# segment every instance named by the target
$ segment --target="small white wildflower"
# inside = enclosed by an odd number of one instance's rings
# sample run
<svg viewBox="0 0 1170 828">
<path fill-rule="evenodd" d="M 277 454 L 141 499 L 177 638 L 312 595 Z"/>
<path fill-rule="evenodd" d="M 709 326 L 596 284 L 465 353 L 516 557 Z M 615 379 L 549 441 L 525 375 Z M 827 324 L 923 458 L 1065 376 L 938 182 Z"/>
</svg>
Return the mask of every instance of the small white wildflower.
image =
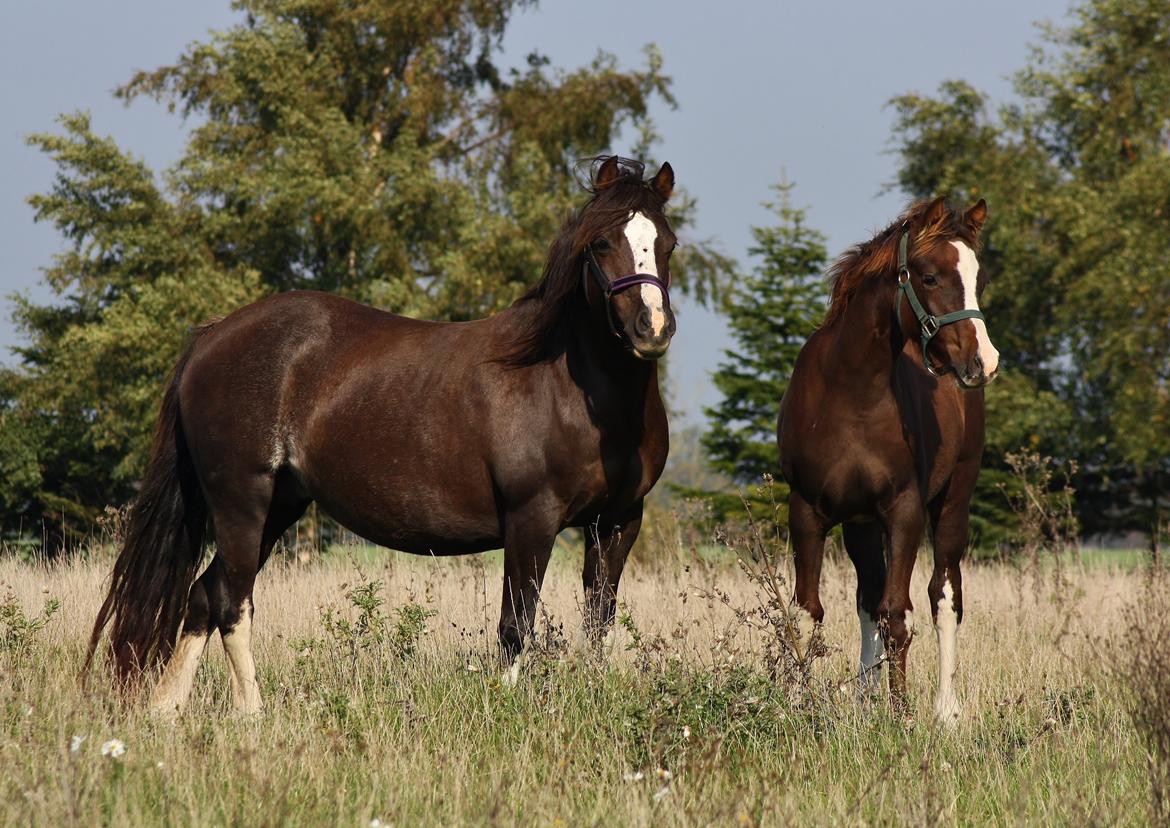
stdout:
<svg viewBox="0 0 1170 828">
<path fill-rule="evenodd" d="M 656 776 L 664 781 L 668 781 L 672 778 L 672 774 L 670 770 L 662 768 L 657 768 L 655 772 Z"/>
<path fill-rule="evenodd" d="M 470 673 L 476 673 L 480 672 L 480 667 L 472 662 L 466 662 L 465 669 Z"/>
<path fill-rule="evenodd" d="M 156 764 L 156 768 L 161 769 L 163 769 L 165 766 L 163 761 L 157 761 Z"/>
<path fill-rule="evenodd" d="M 691 729 L 688 725 L 684 725 L 682 729 L 682 735 L 684 739 L 689 739 L 691 735 Z"/>
<path fill-rule="evenodd" d="M 375 817 L 370 820 L 368 824 L 369 828 L 388 828 L 388 826 L 380 820 L 380 818 Z"/>
<path fill-rule="evenodd" d="M 623 774 L 623 780 L 628 783 L 642 780 L 645 776 L 641 770 L 634 772 L 627 772 Z"/>
<path fill-rule="evenodd" d="M 83 735 L 75 735 L 71 737 L 70 748 L 70 753 L 78 753 L 87 737 Z"/>
<path fill-rule="evenodd" d="M 653 800 L 656 802 L 660 801 L 670 793 L 670 788 L 668 784 L 659 789 L 653 796 Z"/>
<path fill-rule="evenodd" d="M 125 754 L 126 750 L 126 746 L 121 740 L 115 739 L 109 739 L 101 745 L 101 752 L 102 756 L 114 759 L 119 758 Z"/>
</svg>

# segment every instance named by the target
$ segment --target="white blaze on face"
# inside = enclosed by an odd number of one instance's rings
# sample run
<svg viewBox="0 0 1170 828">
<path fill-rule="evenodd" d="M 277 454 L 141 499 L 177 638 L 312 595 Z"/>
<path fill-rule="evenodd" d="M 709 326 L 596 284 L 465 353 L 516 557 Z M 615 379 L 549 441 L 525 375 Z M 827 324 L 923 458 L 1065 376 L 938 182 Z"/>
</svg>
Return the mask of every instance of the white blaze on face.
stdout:
<svg viewBox="0 0 1170 828">
<path fill-rule="evenodd" d="M 955 241 L 951 242 L 959 254 L 958 269 L 964 291 L 964 310 L 978 310 L 977 289 L 977 281 L 979 266 L 977 258 L 973 250 L 963 242 Z M 982 319 L 967 320 L 975 327 L 977 342 L 977 352 L 982 361 L 986 376 L 991 377 L 998 369 L 999 352 L 991 343 L 985 323 Z"/>
<path fill-rule="evenodd" d="M 624 232 L 633 256 L 635 273 L 644 273 L 660 278 L 658 273 L 655 247 L 658 231 L 654 222 L 642 213 L 638 212 L 633 214 L 627 223 Z M 643 303 L 649 311 L 652 334 L 657 337 L 663 334 L 667 323 L 662 290 L 657 285 L 641 284 L 640 295 Z"/>
<path fill-rule="evenodd" d="M 952 724 L 958 721 L 960 709 L 953 685 L 957 664 L 957 642 L 958 620 L 953 601 L 954 591 L 948 579 L 943 586 L 942 595 L 938 603 L 936 618 L 936 631 L 939 648 L 939 683 L 935 706 L 936 719 L 945 724 Z"/>
<path fill-rule="evenodd" d="M 859 607 L 858 612 L 861 635 L 861 646 L 859 666 L 859 684 L 863 693 L 872 689 L 877 689 L 880 685 L 884 655 L 884 646 L 877 621 L 866 611 Z"/>
</svg>

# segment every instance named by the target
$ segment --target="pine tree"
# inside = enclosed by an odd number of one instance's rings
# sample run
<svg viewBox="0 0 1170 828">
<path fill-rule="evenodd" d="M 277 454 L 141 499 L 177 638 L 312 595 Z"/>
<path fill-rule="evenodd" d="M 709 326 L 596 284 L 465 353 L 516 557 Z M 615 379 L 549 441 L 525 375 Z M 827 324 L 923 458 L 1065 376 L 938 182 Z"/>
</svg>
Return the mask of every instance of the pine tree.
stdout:
<svg viewBox="0 0 1170 828">
<path fill-rule="evenodd" d="M 791 183 L 776 184 L 777 200 L 765 204 L 778 217 L 777 225 L 751 228 L 755 243 L 748 252 L 757 261 L 750 275 L 737 281 L 726 299 L 726 311 L 737 348 L 724 351 L 724 358 L 712 378 L 723 399 L 716 407 L 705 409 L 712 425 L 702 440 L 712 466 L 741 484 L 758 483 L 764 473 L 778 474 L 778 454 L 775 431 L 780 401 L 789 381 L 798 352 L 824 314 L 826 295 L 822 274 L 827 258 L 824 235 L 806 225 L 806 211 L 790 206 Z"/>
</svg>

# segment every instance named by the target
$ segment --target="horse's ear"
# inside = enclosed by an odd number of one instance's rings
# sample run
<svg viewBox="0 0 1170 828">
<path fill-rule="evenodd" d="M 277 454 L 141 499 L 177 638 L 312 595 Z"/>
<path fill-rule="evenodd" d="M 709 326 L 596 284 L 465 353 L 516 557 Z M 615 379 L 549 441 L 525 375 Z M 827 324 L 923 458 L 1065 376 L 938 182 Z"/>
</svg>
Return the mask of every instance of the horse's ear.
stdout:
<svg viewBox="0 0 1170 828">
<path fill-rule="evenodd" d="M 972 230 L 978 236 L 986 220 L 987 214 L 987 207 L 985 199 L 981 198 L 964 213 L 964 221 Z"/>
<path fill-rule="evenodd" d="M 595 189 L 600 190 L 605 189 L 616 181 L 619 175 L 619 160 L 617 156 L 609 156 L 601 165 L 597 172 L 595 179 Z"/>
<path fill-rule="evenodd" d="M 940 196 L 931 203 L 925 215 L 924 224 L 927 227 L 931 227 L 943 219 L 947 213 L 946 198 Z"/>
<path fill-rule="evenodd" d="M 673 170 L 669 162 L 664 162 L 659 170 L 651 182 L 651 186 L 654 191 L 661 196 L 663 200 L 669 200 L 673 192 L 675 181 Z"/>
</svg>

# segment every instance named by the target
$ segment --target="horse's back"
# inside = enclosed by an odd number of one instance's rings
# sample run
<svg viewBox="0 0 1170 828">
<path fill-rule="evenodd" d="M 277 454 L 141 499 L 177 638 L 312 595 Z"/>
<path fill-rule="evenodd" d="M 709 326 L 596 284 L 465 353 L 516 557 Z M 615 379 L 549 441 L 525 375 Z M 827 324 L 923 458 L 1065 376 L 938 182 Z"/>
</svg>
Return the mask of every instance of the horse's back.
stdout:
<svg viewBox="0 0 1170 828">
<path fill-rule="evenodd" d="M 203 418 L 216 418 L 235 408 L 235 415 L 249 420 L 255 429 L 270 427 L 291 395 L 304 405 L 312 395 L 329 392 L 327 378 L 342 375 L 363 341 L 408 336 L 412 330 L 428 325 L 325 293 L 297 291 L 273 295 L 238 310 L 199 331 L 181 379 L 180 398 L 184 420 L 197 430 Z"/>
<path fill-rule="evenodd" d="M 547 465 L 544 421 L 556 404 L 543 398 L 555 393 L 530 370 L 510 370 L 495 357 L 507 350 L 505 314 L 475 323 L 438 323 L 401 317 L 327 294 L 295 292 L 268 297 L 227 317 L 201 334 L 181 379 L 183 421 L 205 486 L 216 486 L 216 476 L 238 480 L 248 473 L 260 478 L 282 473 L 299 487 L 299 496 L 318 501 L 327 512 L 361 535 L 391 548 L 440 554 L 494 548 L 501 545 L 498 496 L 508 485 L 507 469 L 519 470 L 535 487 Z"/>
</svg>

